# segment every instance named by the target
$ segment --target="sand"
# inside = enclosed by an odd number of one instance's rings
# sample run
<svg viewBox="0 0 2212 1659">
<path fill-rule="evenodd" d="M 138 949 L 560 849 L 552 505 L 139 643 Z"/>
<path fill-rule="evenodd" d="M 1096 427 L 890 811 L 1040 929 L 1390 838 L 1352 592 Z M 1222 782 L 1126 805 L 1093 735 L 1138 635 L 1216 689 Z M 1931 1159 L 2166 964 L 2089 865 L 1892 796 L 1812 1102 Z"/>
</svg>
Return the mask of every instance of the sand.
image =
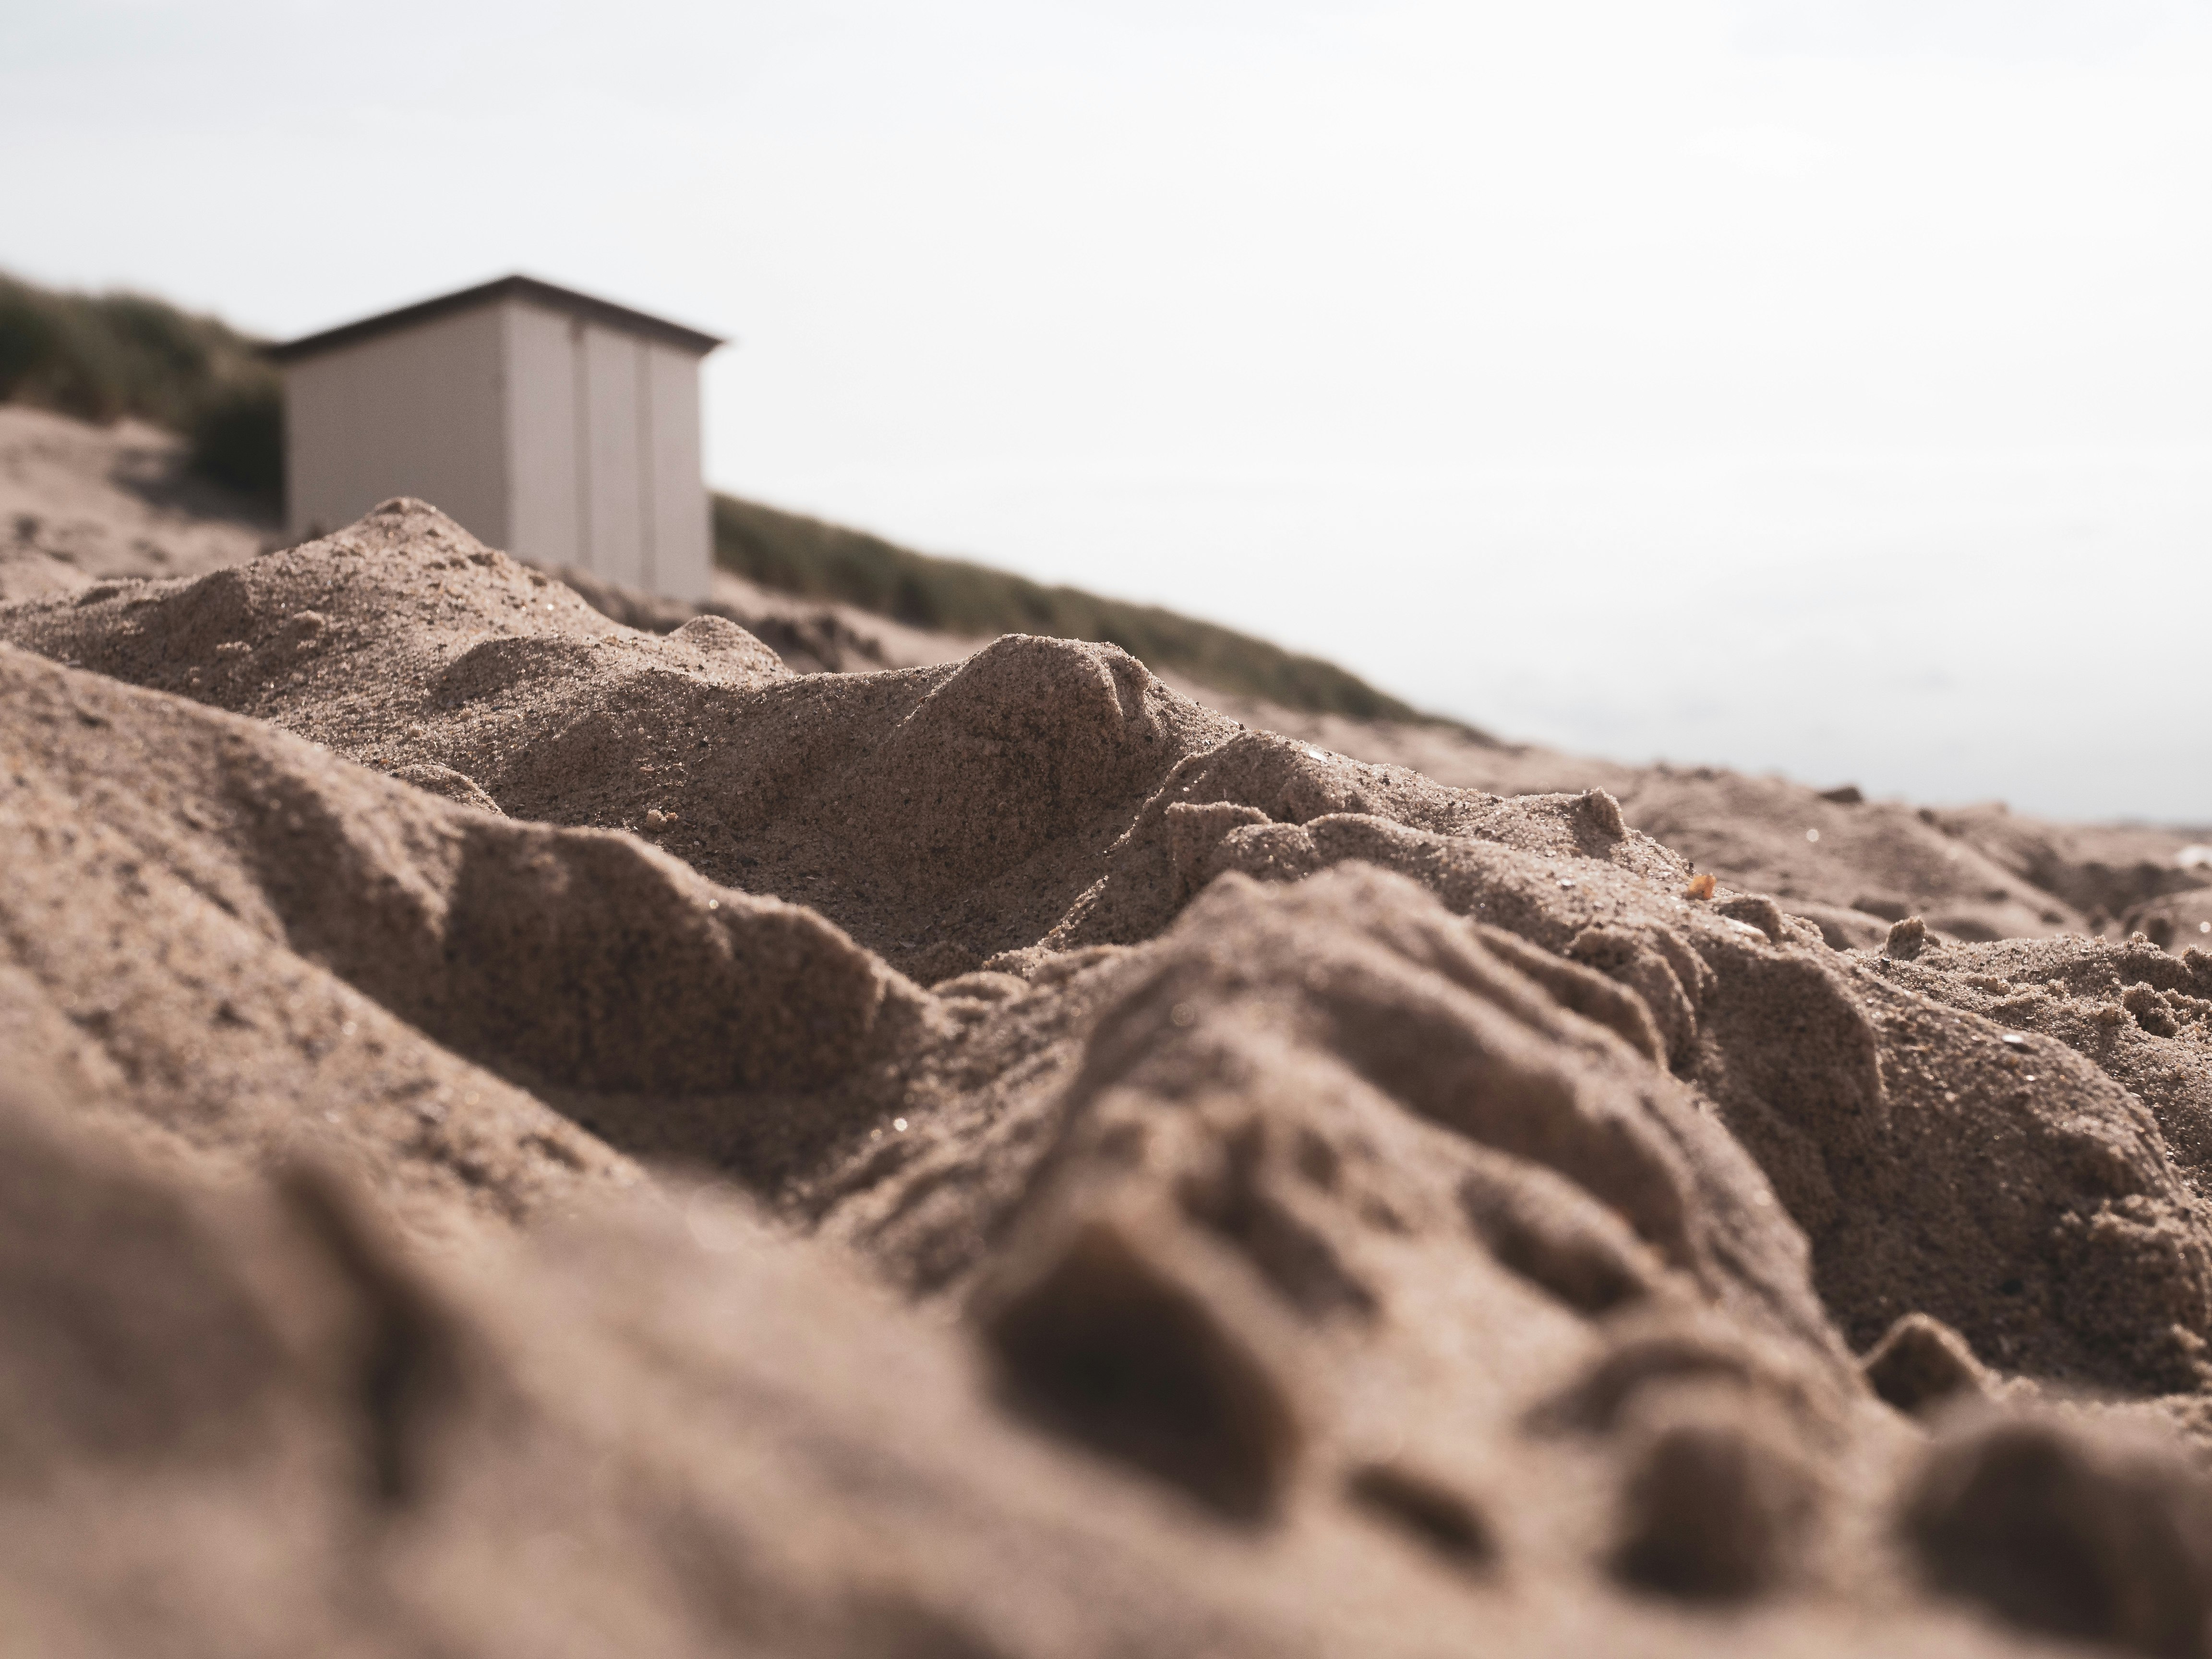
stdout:
<svg viewBox="0 0 2212 1659">
<path fill-rule="evenodd" d="M 2177 837 L 1919 810 L 1722 773 L 1609 770 L 1426 728 L 1365 732 L 1366 757 L 1164 684 L 1115 648 L 1011 635 L 951 660 L 878 668 L 849 618 L 773 649 L 726 615 L 635 617 L 486 549 L 424 503 L 394 501 L 336 536 L 196 576 L 100 581 L 0 607 L 0 1030 L 11 1059 L 0 1104 L 1 1592 L 28 1648 L 52 1653 L 1542 1654 L 2212 1652 L 2212 956 L 2185 939 L 2093 936 L 2092 910 L 2194 904 L 2208 887 Z M 1427 771 L 1376 757 L 1395 742 L 1438 757 Z"/>
<path fill-rule="evenodd" d="M 102 576 L 198 574 L 249 559 L 281 541 L 280 526 L 244 498 L 190 474 L 181 438 L 132 419 L 103 428 L 27 406 L 0 404 L 0 601 L 79 590 Z"/>
</svg>

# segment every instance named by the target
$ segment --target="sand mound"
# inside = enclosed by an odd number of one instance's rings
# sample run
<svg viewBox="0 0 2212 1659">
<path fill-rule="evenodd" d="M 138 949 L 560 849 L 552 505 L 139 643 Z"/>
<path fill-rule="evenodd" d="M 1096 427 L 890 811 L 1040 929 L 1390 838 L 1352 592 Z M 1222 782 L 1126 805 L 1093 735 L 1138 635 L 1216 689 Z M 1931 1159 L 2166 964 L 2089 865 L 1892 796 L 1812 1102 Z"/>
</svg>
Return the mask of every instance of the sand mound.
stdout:
<svg viewBox="0 0 2212 1659">
<path fill-rule="evenodd" d="M 394 501 L 340 535 L 189 581 L 115 585 L 9 612 L 0 634 L 59 660 L 273 722 L 380 770 L 431 765 L 469 781 L 511 816 L 642 832 L 713 878 L 810 903 L 907 972 L 942 978 L 1040 939 L 1098 877 L 1098 862 L 1176 766 L 1218 747 L 1237 726 L 1168 690 L 1116 648 L 1009 635 L 960 663 L 871 676 L 794 677 L 757 641 L 721 620 L 704 617 L 661 638 L 617 625 L 567 589 L 491 550 L 420 502 Z M 1458 795 L 1400 769 L 1364 768 L 1280 744 L 1290 763 L 1268 785 L 1293 811 L 1297 792 L 1383 791 L 1445 803 Z M 1492 802 L 1433 811 L 1487 815 L 1492 828 L 1541 814 Z"/>
<path fill-rule="evenodd" d="M 1605 790 L 1620 802 L 1626 819 L 1735 886 L 1766 892 L 1819 927 L 1840 950 L 1881 944 L 1889 924 L 1910 914 L 1958 941 L 2100 932 L 2122 937 L 2139 928 L 2177 948 L 2212 917 L 2212 857 L 2197 858 L 2191 847 L 2212 839 L 2207 832 L 2143 827 L 2057 824 L 2010 812 L 2000 804 L 1945 811 L 1867 799 L 1854 785 L 1826 789 L 1708 767 L 1631 766 L 1482 738 L 1447 726 L 1417 726 L 1311 715 L 1186 686 L 1191 694 L 1250 723 L 1371 762 L 1402 764 L 1443 783 L 1510 795 Z"/>
<path fill-rule="evenodd" d="M 0 1112 L 0 1320 L 11 1359 L 0 1381 L 12 1431 L 0 1461 L 0 1573 L 12 1644 L 36 1652 L 283 1654 L 306 1652 L 954 1654 L 1322 1653 L 1382 1625 L 1387 1594 L 1428 1589 L 1393 1544 L 1347 1524 L 1291 1552 L 1255 1552 L 1237 1535 L 1054 1452 L 994 1411 L 957 1338 L 903 1316 L 816 1254 L 798 1251 L 709 1194 L 676 1217 L 630 1208 L 513 1250 L 427 1262 L 400 1249 L 343 1182 L 312 1165 L 219 1189 L 150 1176 L 111 1145 L 58 1131 L 35 1103 L 11 1095 Z M 1299 1571 L 1343 1552 L 1376 1580 L 1346 1599 Z"/>
<path fill-rule="evenodd" d="M 704 621 L 701 633 L 714 633 L 713 618 L 735 624 L 771 648 L 787 665 L 800 672 L 862 672 L 895 665 L 878 634 L 858 628 L 840 608 L 825 605 L 807 606 L 753 590 L 742 607 L 719 595 L 701 605 L 642 592 L 568 566 L 540 567 L 545 574 L 572 590 L 605 616 L 629 628 L 666 635 Z M 718 591 L 728 578 L 716 571 Z"/>
<path fill-rule="evenodd" d="M 1503 1650 L 2007 1652 L 2025 1632 L 2203 1652 L 2208 1487 L 2179 1438 L 2211 1425 L 2212 957 L 2082 938 L 1972 942 L 1916 914 L 1846 952 L 1795 895 L 1710 883 L 1604 788 L 1500 798 L 1246 727 L 1168 689 L 1115 649 L 1012 635 L 955 665 L 802 676 L 725 617 L 641 634 L 407 501 L 334 537 L 198 579 L 108 585 L 0 609 L 0 1021 L 19 1080 L 0 1109 L 0 1397 L 15 1429 L 0 1469 L 9 1601 L 49 1650 L 1144 1654 Z M 1850 857 L 1954 880 L 1942 825 L 1834 799 Z M 1750 791 L 1747 822 L 1800 810 Z"/>
<path fill-rule="evenodd" d="M 4 899 L 24 1038 L 194 1146 L 231 1152 L 283 1152 L 304 1132 L 374 1154 L 403 1186 L 444 1179 L 518 1214 L 589 1170 L 622 1174 L 622 1161 L 460 1056 L 527 1084 L 563 1087 L 572 1113 L 585 1096 L 817 1089 L 866 1069 L 879 1036 L 915 1013 L 916 993 L 811 912 L 719 888 L 629 837 L 511 823 L 368 774 L 272 729 L 68 671 L 0 646 L 0 701 L 12 738 L 0 823 L 13 874 Z"/>
</svg>

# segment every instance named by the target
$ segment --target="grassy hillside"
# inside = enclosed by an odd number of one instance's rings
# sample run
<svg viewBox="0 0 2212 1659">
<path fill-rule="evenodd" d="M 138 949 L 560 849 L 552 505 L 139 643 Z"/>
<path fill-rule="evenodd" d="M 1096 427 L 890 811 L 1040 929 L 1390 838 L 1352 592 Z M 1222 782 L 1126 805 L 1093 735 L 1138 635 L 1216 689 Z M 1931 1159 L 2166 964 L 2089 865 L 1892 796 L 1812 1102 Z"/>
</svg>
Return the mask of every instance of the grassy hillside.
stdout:
<svg viewBox="0 0 2212 1659">
<path fill-rule="evenodd" d="M 1288 652 L 1258 639 L 1163 609 L 1106 599 L 1073 587 L 1045 586 L 1015 574 L 959 560 L 919 554 L 876 537 L 719 494 L 714 500 L 714 550 L 718 564 L 762 586 L 804 596 L 841 601 L 920 627 L 981 637 L 1015 631 L 1115 643 L 1153 668 L 1178 672 L 1221 690 L 1263 697 L 1290 708 L 1364 718 L 1419 719 L 1417 712 L 1328 661 Z"/>
<path fill-rule="evenodd" d="M 918 626 L 981 637 L 1016 631 L 1116 643 L 1153 668 L 1180 672 L 1224 691 L 1260 696 L 1292 708 L 1365 718 L 1418 719 L 1415 711 L 1332 664 L 1158 607 L 1131 605 L 1066 586 L 1048 586 L 975 563 L 915 553 L 875 537 L 725 495 L 714 497 L 714 555 L 722 566 L 764 586 L 799 595 L 841 601 Z M 101 423 L 131 415 L 187 435 L 195 471 L 277 506 L 283 499 L 282 384 L 255 341 L 213 318 L 192 315 L 158 300 L 130 294 L 86 295 L 57 292 L 0 275 L 0 402 L 27 403 Z"/>
<path fill-rule="evenodd" d="M 123 293 L 93 295 L 55 292 L 0 275 L 0 402 L 22 402 L 102 424 L 131 415 L 186 435 L 195 471 L 274 504 L 281 502 L 283 484 L 282 404 L 278 377 L 259 355 L 258 343 L 212 318 L 191 315 L 158 300 Z"/>
</svg>

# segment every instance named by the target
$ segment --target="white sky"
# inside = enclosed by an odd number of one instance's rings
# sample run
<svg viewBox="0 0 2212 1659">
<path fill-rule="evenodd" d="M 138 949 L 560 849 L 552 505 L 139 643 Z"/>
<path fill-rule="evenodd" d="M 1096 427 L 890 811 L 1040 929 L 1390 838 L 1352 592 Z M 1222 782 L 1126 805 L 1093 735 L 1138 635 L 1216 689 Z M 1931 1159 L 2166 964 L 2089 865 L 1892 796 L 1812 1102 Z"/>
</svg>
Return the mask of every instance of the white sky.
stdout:
<svg viewBox="0 0 2212 1659">
<path fill-rule="evenodd" d="M 519 269 L 740 337 L 708 370 L 708 475 L 718 485 L 1040 575 L 1172 605 L 1330 655 L 1416 702 L 1520 736 L 1622 757 L 1715 761 L 1946 800 L 1996 795 L 2036 811 L 2212 820 L 2212 0 L 1747 0 L 1333 4 L 1330 0 L 766 0 L 729 5 L 0 0 L 0 265 L 54 283 L 139 286 L 282 337 Z"/>
</svg>

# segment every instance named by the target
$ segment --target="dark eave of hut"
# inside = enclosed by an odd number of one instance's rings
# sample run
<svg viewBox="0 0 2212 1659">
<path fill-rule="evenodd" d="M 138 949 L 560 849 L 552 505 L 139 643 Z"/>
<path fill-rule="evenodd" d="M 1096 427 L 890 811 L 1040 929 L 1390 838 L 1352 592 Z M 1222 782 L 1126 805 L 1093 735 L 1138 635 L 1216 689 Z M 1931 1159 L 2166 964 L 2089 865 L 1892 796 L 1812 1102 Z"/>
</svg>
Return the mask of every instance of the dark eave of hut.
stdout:
<svg viewBox="0 0 2212 1659">
<path fill-rule="evenodd" d="M 295 362 L 448 315 L 509 298 L 521 300 L 614 330 L 647 337 L 702 356 L 726 343 L 724 338 L 529 276 L 512 275 L 485 283 L 413 304 L 264 349 L 266 356 L 279 363 Z"/>
</svg>

